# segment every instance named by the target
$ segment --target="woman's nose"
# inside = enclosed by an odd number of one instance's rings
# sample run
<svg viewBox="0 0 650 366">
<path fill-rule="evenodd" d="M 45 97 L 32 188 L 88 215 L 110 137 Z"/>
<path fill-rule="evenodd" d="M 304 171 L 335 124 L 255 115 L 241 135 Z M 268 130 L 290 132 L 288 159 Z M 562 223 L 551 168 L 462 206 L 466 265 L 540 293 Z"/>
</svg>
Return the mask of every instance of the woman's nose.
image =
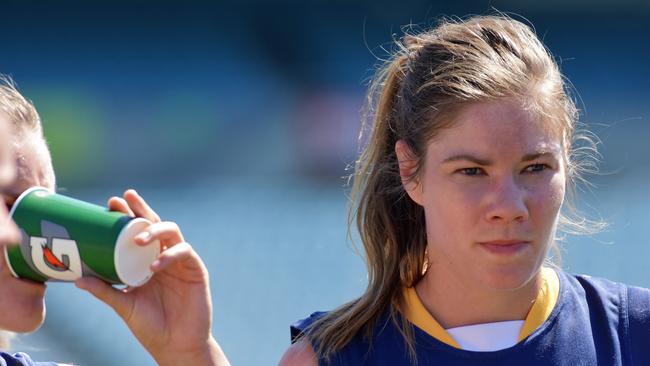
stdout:
<svg viewBox="0 0 650 366">
<path fill-rule="evenodd" d="M 518 184 L 514 178 L 509 177 L 499 180 L 495 180 L 491 186 L 491 191 L 488 195 L 486 218 L 489 222 L 496 223 L 502 223 L 521 222 L 526 221 L 529 217 L 529 211 L 526 202 L 526 189 Z"/>
</svg>

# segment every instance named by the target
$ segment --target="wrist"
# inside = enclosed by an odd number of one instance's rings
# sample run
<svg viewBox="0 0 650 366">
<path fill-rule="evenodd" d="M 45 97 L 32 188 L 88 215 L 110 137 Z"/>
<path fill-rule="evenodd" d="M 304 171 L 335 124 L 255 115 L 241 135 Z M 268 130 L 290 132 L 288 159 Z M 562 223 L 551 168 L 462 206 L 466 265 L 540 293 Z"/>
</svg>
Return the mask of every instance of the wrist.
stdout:
<svg viewBox="0 0 650 366">
<path fill-rule="evenodd" d="M 176 351 L 172 353 L 160 352 L 152 355 L 159 366 L 195 365 L 200 366 L 230 366 L 230 364 L 221 348 L 214 338 L 211 335 L 204 345 L 195 349 L 186 351 Z"/>
</svg>

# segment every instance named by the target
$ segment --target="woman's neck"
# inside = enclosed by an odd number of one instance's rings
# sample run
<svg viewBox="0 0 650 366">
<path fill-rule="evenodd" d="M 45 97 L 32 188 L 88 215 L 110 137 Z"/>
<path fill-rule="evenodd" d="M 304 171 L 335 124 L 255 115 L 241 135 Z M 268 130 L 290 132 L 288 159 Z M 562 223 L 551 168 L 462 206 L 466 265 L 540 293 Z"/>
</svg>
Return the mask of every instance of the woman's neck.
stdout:
<svg viewBox="0 0 650 366">
<path fill-rule="evenodd" d="M 436 272 L 430 267 L 426 274 L 415 286 L 417 294 L 424 306 L 444 329 L 474 324 L 513 320 L 524 320 L 535 300 L 542 284 L 542 279 L 539 270 L 532 279 L 517 289 L 500 289 L 482 288 L 473 282 L 469 284 L 453 276 L 447 276 Z"/>
</svg>

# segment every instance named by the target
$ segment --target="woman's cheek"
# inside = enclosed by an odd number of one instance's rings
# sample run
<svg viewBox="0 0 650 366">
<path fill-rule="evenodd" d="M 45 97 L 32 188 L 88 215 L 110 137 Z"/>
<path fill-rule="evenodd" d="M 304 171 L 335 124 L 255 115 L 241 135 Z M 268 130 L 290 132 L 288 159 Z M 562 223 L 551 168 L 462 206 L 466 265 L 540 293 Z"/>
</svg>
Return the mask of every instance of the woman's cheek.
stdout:
<svg viewBox="0 0 650 366">
<path fill-rule="evenodd" d="M 537 212 L 542 213 L 549 220 L 553 221 L 559 212 L 564 199 L 565 188 L 564 187 L 564 179 L 561 177 L 554 177 L 550 181 L 543 185 L 538 186 L 537 189 L 530 192 L 530 200 L 533 206 L 532 209 Z"/>
<path fill-rule="evenodd" d="M 563 203 L 565 195 L 566 179 L 562 171 L 559 173 L 555 174 L 551 182 L 551 190 L 549 200 L 558 212 Z"/>
</svg>

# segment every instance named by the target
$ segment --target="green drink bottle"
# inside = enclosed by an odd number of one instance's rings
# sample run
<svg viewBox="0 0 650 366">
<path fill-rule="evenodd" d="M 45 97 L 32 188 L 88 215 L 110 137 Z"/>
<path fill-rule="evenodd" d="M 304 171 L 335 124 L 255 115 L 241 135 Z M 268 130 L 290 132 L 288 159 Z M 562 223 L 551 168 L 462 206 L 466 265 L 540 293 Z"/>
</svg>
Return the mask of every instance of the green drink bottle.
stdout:
<svg viewBox="0 0 650 366">
<path fill-rule="evenodd" d="M 113 284 L 123 284 L 131 286 L 141 286 L 153 275 L 149 267 L 157 258 L 160 253 L 160 245 L 158 241 L 142 246 L 135 244 L 133 238 L 151 224 L 148 220 L 141 218 L 133 218 L 117 212 L 109 212 L 105 208 L 79 200 L 53 193 L 45 188 L 33 187 L 26 191 L 17 199 L 12 208 L 10 214 L 21 231 L 21 244 L 5 247 L 7 264 L 14 276 L 42 282 L 50 280 L 55 281 L 74 281 L 81 276 L 93 276 Z"/>
</svg>

